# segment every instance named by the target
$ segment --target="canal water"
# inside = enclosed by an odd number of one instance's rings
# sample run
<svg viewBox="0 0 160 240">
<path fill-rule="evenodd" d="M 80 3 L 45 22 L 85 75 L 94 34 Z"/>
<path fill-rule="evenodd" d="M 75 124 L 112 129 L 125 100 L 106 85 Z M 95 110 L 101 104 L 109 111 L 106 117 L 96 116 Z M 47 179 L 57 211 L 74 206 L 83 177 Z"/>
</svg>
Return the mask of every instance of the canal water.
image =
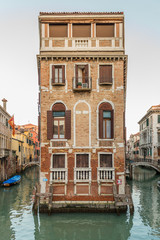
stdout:
<svg viewBox="0 0 160 240">
<path fill-rule="evenodd" d="M 153 170 L 142 168 L 135 168 L 133 182 L 130 181 L 135 209 L 134 215 L 130 216 L 129 212 L 118 216 L 115 214 L 90 214 L 83 213 L 65 214 L 53 214 L 49 216 L 46 214 L 39 214 L 35 217 L 32 212 L 32 193 L 33 187 L 38 179 L 38 167 L 35 167 L 27 170 L 22 175 L 22 180 L 20 184 L 9 188 L 0 188 L 0 240 L 81 240 L 142 240 L 140 239 L 149 240 L 160 240 L 160 191 L 158 190 L 156 185 L 158 180 L 160 180 L 160 175 L 156 175 L 155 171 Z"/>
</svg>

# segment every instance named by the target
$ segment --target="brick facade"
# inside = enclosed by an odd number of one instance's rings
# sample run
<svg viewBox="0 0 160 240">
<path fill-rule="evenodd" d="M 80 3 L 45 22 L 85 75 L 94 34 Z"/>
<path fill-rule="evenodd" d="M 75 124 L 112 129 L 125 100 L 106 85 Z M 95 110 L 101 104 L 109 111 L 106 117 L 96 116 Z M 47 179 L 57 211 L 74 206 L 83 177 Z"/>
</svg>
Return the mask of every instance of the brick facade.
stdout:
<svg viewBox="0 0 160 240">
<path fill-rule="evenodd" d="M 106 24 L 109 20 L 116 25 L 115 36 L 115 42 L 114 46 L 112 45 L 113 39 L 100 39 L 96 38 L 92 40 L 91 48 L 93 47 L 92 52 L 88 46 L 85 50 L 81 44 L 75 55 L 74 46 L 74 42 L 72 42 L 71 33 L 72 23 L 77 22 L 74 15 L 64 20 L 65 14 L 62 19 L 66 23 L 68 20 L 68 28 L 70 39 L 67 38 L 63 40 L 65 43 L 68 39 L 68 47 L 62 44 L 62 40 L 52 39 L 56 45 L 43 45 L 43 39 L 48 36 L 48 27 L 46 23 L 47 19 L 51 17 L 53 23 L 57 21 L 56 15 L 48 15 L 44 13 L 40 15 L 40 28 L 41 44 L 40 53 L 37 57 L 38 61 L 40 84 L 40 97 L 39 101 L 40 109 L 39 115 L 40 119 L 41 166 L 40 180 L 41 188 L 41 193 L 45 193 L 49 191 L 49 187 L 53 185 L 53 201 L 114 201 L 113 190 L 113 184 L 117 186 L 117 191 L 120 195 L 125 193 L 125 133 L 124 135 L 125 97 L 126 92 L 125 85 L 126 79 L 127 57 L 124 53 L 123 40 L 124 35 L 123 30 L 123 14 L 117 14 L 116 17 L 104 14 L 103 19 L 99 20 L 100 15 L 95 13 L 97 21 L 102 21 Z M 54 138 L 47 140 L 47 111 L 51 111 L 53 106 L 58 103 L 63 103 L 66 111 L 71 110 L 71 139 L 58 139 Z M 109 103 L 114 114 L 113 120 L 113 138 L 99 139 L 99 116 L 100 112 L 99 107 L 101 103 Z M 88 66 L 87 79 L 90 79 L 86 89 L 78 89 L 78 87 L 73 88 L 76 75 L 76 65 L 81 66 Z M 52 65 L 59 66 L 65 66 L 65 85 L 52 85 Z M 101 65 L 112 65 L 112 84 L 100 84 L 99 69 Z M 65 154 L 65 168 L 61 169 L 61 173 L 55 170 L 52 165 L 53 155 Z M 89 161 L 88 165 L 86 169 L 76 167 L 76 158 L 77 154 L 87 154 Z M 104 154 L 112 156 L 112 167 L 100 169 L 100 157 Z M 89 23 L 93 21 L 92 15 L 86 15 L 84 20 L 82 16 L 78 16 L 78 23 L 84 22 Z M 95 29 L 92 24 L 92 31 L 91 36 L 95 35 Z M 121 48 L 120 48 L 118 35 L 121 33 Z M 121 181 L 121 185 L 116 184 L 119 178 Z M 96 47 L 96 43 L 99 39 L 99 47 Z M 84 37 L 83 44 L 88 43 Z M 82 40 L 76 39 L 81 42 L 82 45 Z M 57 47 L 57 52 L 54 48 Z M 50 38 L 46 39 L 50 41 Z"/>
</svg>

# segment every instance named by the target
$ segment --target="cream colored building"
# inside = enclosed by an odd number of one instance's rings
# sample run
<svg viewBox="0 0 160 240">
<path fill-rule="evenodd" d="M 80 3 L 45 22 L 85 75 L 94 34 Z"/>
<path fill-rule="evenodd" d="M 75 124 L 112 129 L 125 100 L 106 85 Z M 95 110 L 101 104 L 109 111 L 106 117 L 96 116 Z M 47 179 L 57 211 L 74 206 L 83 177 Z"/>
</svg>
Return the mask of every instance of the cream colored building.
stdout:
<svg viewBox="0 0 160 240">
<path fill-rule="evenodd" d="M 2 103 L 3 101 L 3 106 L 0 105 L 0 181 L 3 181 L 15 172 L 15 162 L 13 158 L 12 157 L 11 146 L 12 130 L 9 124 L 8 125 L 8 121 L 11 117 L 9 113 L 7 112 L 6 107 L 7 100 L 3 98 Z"/>
</svg>

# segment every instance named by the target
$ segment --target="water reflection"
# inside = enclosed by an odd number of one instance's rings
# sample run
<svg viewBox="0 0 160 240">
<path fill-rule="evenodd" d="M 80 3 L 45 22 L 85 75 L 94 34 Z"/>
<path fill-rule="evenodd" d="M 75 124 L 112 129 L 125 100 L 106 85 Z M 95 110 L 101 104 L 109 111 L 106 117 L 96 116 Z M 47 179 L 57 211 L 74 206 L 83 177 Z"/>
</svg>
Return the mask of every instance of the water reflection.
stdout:
<svg viewBox="0 0 160 240">
<path fill-rule="evenodd" d="M 158 180 L 160 180 L 160 175 L 156 175 L 155 171 L 138 167 L 134 169 L 134 180 L 128 182 L 131 186 L 135 208 L 134 216 L 131 217 L 129 213 L 118 216 L 115 214 L 96 214 L 98 213 L 90 214 L 85 213 L 65 214 L 53 214 L 49 216 L 45 214 L 40 214 L 37 216 L 33 216 L 32 211 L 32 193 L 33 187 L 38 179 L 38 167 L 26 170 L 22 176 L 22 180 L 20 184 L 10 188 L 0 188 L 0 239 L 4 240 L 27 240 L 25 239 L 34 240 L 32 239 L 40 240 L 44 239 L 49 240 L 103 240 L 107 239 L 112 240 L 132 240 L 134 239 L 139 240 L 143 239 L 154 240 L 160 239 L 160 223 L 159 219 L 160 213 L 160 190 L 159 192 L 156 185 Z"/>
<path fill-rule="evenodd" d="M 159 219 L 160 213 L 160 193 L 157 188 L 157 182 L 160 178 L 160 176 L 156 174 L 155 170 L 144 168 L 137 167 L 134 169 L 134 173 L 133 177 L 134 181 L 131 182 L 133 197 L 135 208 L 135 213 L 133 221 L 132 237 L 136 237 L 136 235 L 139 239 L 143 239 L 141 235 L 145 236 L 145 239 L 160 239 L 160 223 Z M 136 226 L 136 223 L 138 223 L 138 226 Z"/>
<path fill-rule="evenodd" d="M 47 239 L 52 239 L 67 240 L 71 239 L 76 240 L 93 240 L 114 239 L 118 239 L 127 240 L 130 235 L 130 230 L 133 224 L 131 218 L 128 218 L 124 213 L 119 217 L 114 214 L 78 214 L 55 214 L 49 217 L 49 219 L 47 215 L 40 215 L 40 231 L 36 233 L 36 239 L 45 239 L 47 235 Z"/>
</svg>

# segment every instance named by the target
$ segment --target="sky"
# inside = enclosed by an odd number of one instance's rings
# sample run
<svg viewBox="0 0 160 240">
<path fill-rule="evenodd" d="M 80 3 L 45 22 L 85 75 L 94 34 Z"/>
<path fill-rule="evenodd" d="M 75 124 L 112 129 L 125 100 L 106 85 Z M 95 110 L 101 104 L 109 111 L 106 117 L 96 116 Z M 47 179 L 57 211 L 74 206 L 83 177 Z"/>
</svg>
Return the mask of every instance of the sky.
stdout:
<svg viewBox="0 0 160 240">
<path fill-rule="evenodd" d="M 117 11 L 124 12 L 125 16 L 125 53 L 128 57 L 127 86 L 126 116 L 127 138 L 132 134 L 139 132 L 138 122 L 152 105 L 156 105 L 160 104 L 160 30 L 160 0 L 109 0 L 100 0 L 96 1 L 90 0 L 83 0 L 79 1 L 71 0 L 58 0 L 60 1 L 50 0 L 0 0 L 0 27 L 1 31 L 0 38 L 0 104 L 2 105 L 1 99 L 4 98 L 8 99 L 7 110 L 10 115 L 14 114 L 16 124 L 25 124 L 30 123 L 37 124 L 38 108 L 38 80 L 36 55 L 39 54 L 39 41 L 38 18 L 39 12 L 66 11 L 107 11 L 105 12 Z"/>
</svg>

